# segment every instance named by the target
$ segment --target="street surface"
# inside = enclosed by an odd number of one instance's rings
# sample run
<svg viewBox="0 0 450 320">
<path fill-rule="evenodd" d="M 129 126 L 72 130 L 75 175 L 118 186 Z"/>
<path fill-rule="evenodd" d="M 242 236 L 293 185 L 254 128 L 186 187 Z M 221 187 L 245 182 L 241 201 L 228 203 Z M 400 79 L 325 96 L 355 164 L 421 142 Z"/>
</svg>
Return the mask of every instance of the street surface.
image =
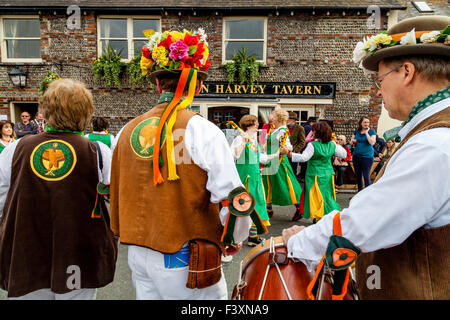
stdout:
<svg viewBox="0 0 450 320">
<path fill-rule="evenodd" d="M 131 272 L 128 266 L 127 259 L 127 254 L 128 250 L 126 245 L 120 245 L 117 264 L 115 278 L 113 282 L 105 287 L 98 289 L 97 296 L 97 300 L 135 300 L 135 292 L 131 282 Z M 281 236 L 282 230 L 295 224 L 307 226 L 311 224 L 311 219 L 302 219 L 296 222 L 291 222 L 291 218 L 295 210 L 294 206 L 284 207 L 273 206 L 274 211 L 274 215 L 271 220 L 271 225 L 269 228 L 269 233 L 262 237 L 268 239 L 272 236 L 274 237 Z M 245 242 L 240 252 L 236 254 L 231 262 L 224 264 L 223 268 L 228 288 L 228 294 L 230 299 L 233 288 L 237 282 L 240 262 L 252 248 L 247 246 Z M 353 191 L 348 193 L 341 193 L 337 194 L 337 199 L 342 208 L 348 207 L 349 199 L 354 195 Z M 0 289 L 0 300 L 7 299 L 7 293 Z"/>
</svg>

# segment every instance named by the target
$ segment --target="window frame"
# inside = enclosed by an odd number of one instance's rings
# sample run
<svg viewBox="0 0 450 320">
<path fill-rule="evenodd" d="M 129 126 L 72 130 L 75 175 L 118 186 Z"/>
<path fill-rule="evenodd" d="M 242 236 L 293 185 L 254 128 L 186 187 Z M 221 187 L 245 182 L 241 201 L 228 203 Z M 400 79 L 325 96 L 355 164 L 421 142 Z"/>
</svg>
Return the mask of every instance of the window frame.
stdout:
<svg viewBox="0 0 450 320">
<path fill-rule="evenodd" d="M 161 16 L 149 15 L 98 15 L 97 18 L 97 58 L 99 58 L 102 53 L 102 40 L 108 39 L 119 40 L 127 40 L 128 46 L 127 58 L 122 57 L 121 61 L 127 62 L 136 57 L 133 57 L 134 53 L 134 40 L 148 40 L 143 34 L 141 38 L 135 38 L 133 35 L 133 19 L 144 19 L 159 20 L 159 28 L 158 32 L 161 32 Z M 100 20 L 102 19 L 127 19 L 127 38 L 101 38 L 101 27 Z"/>
<path fill-rule="evenodd" d="M 35 37 L 17 38 L 5 37 L 3 23 L 4 25 L 4 19 L 36 19 L 40 22 L 40 15 L 0 15 L 0 23 L 1 59 L 2 62 L 25 63 L 42 63 L 42 56 L 39 58 L 8 58 L 7 45 L 7 40 L 15 39 L 20 40 L 40 40 L 39 50 L 41 56 L 42 41 L 41 40 L 41 32 L 39 28 L 39 38 Z"/>
<path fill-rule="evenodd" d="M 222 64 L 228 63 L 233 61 L 231 60 L 226 60 L 226 45 L 229 41 L 236 42 L 259 42 L 263 41 L 263 59 L 255 61 L 260 62 L 265 65 L 267 60 L 267 35 L 268 17 L 260 16 L 261 17 L 239 16 L 233 17 L 226 17 L 223 19 L 222 38 Z M 263 20 L 264 24 L 263 39 L 226 39 L 226 23 L 229 21 L 233 21 L 236 20 Z"/>
</svg>

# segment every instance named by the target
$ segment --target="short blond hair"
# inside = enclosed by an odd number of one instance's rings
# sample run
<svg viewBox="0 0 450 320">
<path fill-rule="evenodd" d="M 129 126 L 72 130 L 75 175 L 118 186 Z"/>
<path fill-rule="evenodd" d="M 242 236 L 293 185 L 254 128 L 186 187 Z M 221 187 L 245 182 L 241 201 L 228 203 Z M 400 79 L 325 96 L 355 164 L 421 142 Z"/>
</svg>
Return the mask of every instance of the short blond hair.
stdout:
<svg viewBox="0 0 450 320">
<path fill-rule="evenodd" d="M 47 122 L 52 128 L 60 130 L 67 129 L 75 131 L 83 131 L 89 123 L 94 112 L 93 98 L 90 92 L 83 83 L 76 80 L 68 79 L 61 79 L 55 81 L 50 84 L 44 95 L 39 98 L 39 110 L 43 115 Z"/>
<path fill-rule="evenodd" d="M 286 123 L 289 118 L 289 114 L 287 111 L 280 108 L 275 108 L 273 112 L 274 119 L 275 119 L 279 122 L 283 124 L 287 124 Z"/>
<path fill-rule="evenodd" d="M 338 135 L 337 138 L 338 139 L 342 140 L 345 145 L 346 143 L 346 136 L 344 135 Z"/>
</svg>

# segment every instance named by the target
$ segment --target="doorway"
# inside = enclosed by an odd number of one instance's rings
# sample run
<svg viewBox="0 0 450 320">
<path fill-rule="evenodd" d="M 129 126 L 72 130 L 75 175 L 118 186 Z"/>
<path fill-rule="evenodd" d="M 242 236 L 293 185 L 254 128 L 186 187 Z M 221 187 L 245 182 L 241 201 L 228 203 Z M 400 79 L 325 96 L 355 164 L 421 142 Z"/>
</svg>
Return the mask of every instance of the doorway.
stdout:
<svg viewBox="0 0 450 320">
<path fill-rule="evenodd" d="M 11 122 L 16 123 L 21 120 L 20 116 L 22 112 L 27 111 L 30 115 L 31 116 L 30 121 L 33 120 L 38 110 L 38 103 L 18 102 L 12 102 L 10 111 L 11 117 Z"/>
<path fill-rule="evenodd" d="M 237 126 L 242 116 L 249 114 L 249 108 L 244 107 L 232 106 L 226 106 L 224 107 L 212 107 L 208 108 L 208 120 L 214 123 L 219 126 L 219 128 L 223 129 L 227 129 L 226 123 L 229 121 L 233 121 L 237 124 Z"/>
</svg>

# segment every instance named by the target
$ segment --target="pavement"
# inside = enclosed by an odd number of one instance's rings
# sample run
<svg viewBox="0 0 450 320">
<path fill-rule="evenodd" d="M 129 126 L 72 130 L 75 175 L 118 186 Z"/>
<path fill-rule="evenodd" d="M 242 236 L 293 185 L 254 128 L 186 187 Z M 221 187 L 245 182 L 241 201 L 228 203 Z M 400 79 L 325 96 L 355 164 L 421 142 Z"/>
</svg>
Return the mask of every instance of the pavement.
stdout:
<svg viewBox="0 0 450 320">
<path fill-rule="evenodd" d="M 119 249 L 115 277 L 113 282 L 106 286 L 98 289 L 97 296 L 97 300 L 135 300 L 135 292 L 131 280 L 131 272 L 128 266 L 127 259 L 128 246 L 120 244 Z M 312 223 L 312 219 L 302 219 L 296 222 L 290 222 L 295 210 L 294 206 L 283 207 L 273 206 L 274 214 L 271 220 L 271 225 L 269 228 L 269 233 L 262 237 L 267 238 L 281 236 L 282 230 L 296 224 L 308 226 Z M 242 260 L 252 248 L 246 245 L 245 241 L 241 251 L 234 255 L 232 261 L 223 264 L 223 269 L 227 283 L 229 299 L 231 296 L 232 291 L 238 280 L 240 263 Z M 337 195 L 337 200 L 342 208 L 347 208 L 351 197 L 355 194 L 353 190 L 342 190 Z M 7 299 L 7 293 L 0 289 L 0 300 Z"/>
</svg>

